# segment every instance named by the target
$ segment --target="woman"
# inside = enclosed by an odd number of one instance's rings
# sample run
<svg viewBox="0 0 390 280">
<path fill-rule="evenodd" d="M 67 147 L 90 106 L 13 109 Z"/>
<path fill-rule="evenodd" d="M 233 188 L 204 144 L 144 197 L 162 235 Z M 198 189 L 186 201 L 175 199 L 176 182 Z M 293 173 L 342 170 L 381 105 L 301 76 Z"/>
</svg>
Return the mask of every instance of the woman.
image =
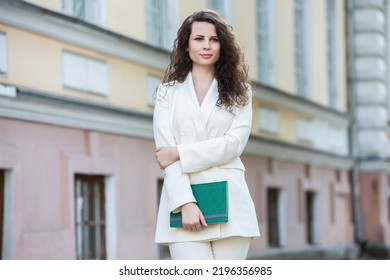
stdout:
<svg viewBox="0 0 390 280">
<path fill-rule="evenodd" d="M 243 165 L 240 158 L 250 133 L 252 117 L 251 100 L 251 89 L 247 81 L 248 77 L 241 50 L 235 37 L 228 24 L 215 11 L 205 10 L 193 14 L 184 21 L 178 32 L 171 55 L 171 61 L 166 71 L 163 84 L 158 87 L 153 120 L 157 162 L 165 172 L 164 182 L 159 209 L 155 242 L 169 246 L 172 259 L 246 259 L 251 239 L 259 236 L 259 232 L 255 209 L 246 184 Z M 219 181 L 228 180 L 229 207 L 228 214 L 230 220 L 226 223 L 208 225 L 198 206 L 191 190 L 191 184 Z M 170 212 L 181 212 L 183 228 L 171 228 L 169 222 Z"/>
</svg>

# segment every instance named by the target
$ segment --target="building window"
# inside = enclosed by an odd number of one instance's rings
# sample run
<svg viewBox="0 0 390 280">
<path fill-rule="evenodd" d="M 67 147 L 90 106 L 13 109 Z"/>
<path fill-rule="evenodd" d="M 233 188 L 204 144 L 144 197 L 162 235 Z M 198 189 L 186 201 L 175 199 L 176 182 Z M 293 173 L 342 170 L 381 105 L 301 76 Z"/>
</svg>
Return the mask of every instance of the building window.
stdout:
<svg viewBox="0 0 390 280">
<path fill-rule="evenodd" d="M 153 75 L 148 75 L 147 82 L 148 83 L 147 86 L 148 101 L 148 105 L 153 106 L 154 106 L 155 100 L 155 95 L 157 88 L 161 83 L 161 81 L 162 79 Z"/>
<path fill-rule="evenodd" d="M 275 54 L 275 43 L 274 45 L 275 40 L 274 33 L 275 35 L 274 20 L 274 0 L 256 0 L 256 26 L 257 48 L 257 69 L 258 67 L 257 76 L 258 80 L 265 84 L 272 85 L 276 85 Z"/>
<path fill-rule="evenodd" d="M 304 119 L 298 119 L 297 122 L 297 135 L 298 141 L 302 141 L 310 143 L 312 143 L 312 122 Z"/>
<path fill-rule="evenodd" d="M 260 107 L 259 109 L 258 116 L 258 128 L 262 131 L 268 132 L 274 134 L 278 134 L 279 130 L 279 113 L 275 110 L 269 109 L 264 107 Z"/>
<path fill-rule="evenodd" d="M 67 52 L 63 52 L 63 83 L 65 87 L 67 87 L 87 92 L 96 93 L 102 95 L 108 95 L 108 67 L 106 62 L 93 59 L 71 53 Z"/>
<path fill-rule="evenodd" d="M 294 10 L 295 20 L 295 67 L 296 85 L 297 95 L 305 98 L 309 98 L 309 84 L 308 73 L 309 75 L 308 66 L 308 54 L 309 48 L 307 47 L 308 43 L 307 36 L 308 23 L 307 6 L 307 0 L 295 0 Z"/>
<path fill-rule="evenodd" d="M 147 31 L 147 41 L 154 46 L 168 50 L 172 49 L 174 41 L 176 37 L 177 30 L 179 26 L 179 17 L 178 0 L 146 0 L 146 17 L 147 21 L 146 25 Z"/>
<path fill-rule="evenodd" d="M 75 210 L 76 232 L 76 245 L 77 259 L 82 260 L 96 260 L 106 259 L 106 221 L 105 198 L 105 191 L 104 176 L 75 175 Z"/>
<path fill-rule="evenodd" d="M 5 33 L 0 32 L 0 74 L 6 74 L 7 72 L 7 38 Z"/>
<path fill-rule="evenodd" d="M 327 30 L 327 47 L 328 81 L 328 85 L 329 107 L 336 109 L 340 109 L 340 95 L 337 78 L 338 76 L 338 68 L 337 61 L 338 63 L 337 40 L 338 31 L 337 24 L 336 9 L 336 5 L 335 0 L 326 0 Z"/>
<path fill-rule="evenodd" d="M 0 170 L 0 260 L 3 259 L 2 253 L 3 251 L 2 245 L 3 243 L 3 233 L 4 215 L 4 208 L 5 200 L 4 202 L 5 183 L 5 175 L 3 170 Z"/>
<path fill-rule="evenodd" d="M 209 9 L 216 11 L 227 21 L 231 24 L 233 24 L 232 9 L 232 1 L 230 0 L 208 0 L 208 4 L 207 4 Z"/>
<path fill-rule="evenodd" d="M 305 193 L 306 219 L 306 228 L 305 226 L 306 232 L 306 240 L 308 244 L 314 244 L 314 234 L 315 216 L 314 203 L 315 197 L 315 193 L 312 191 L 306 191 Z"/>
<path fill-rule="evenodd" d="M 106 6 L 105 0 L 62 0 L 62 11 L 66 14 L 88 22 L 98 25 L 105 25 L 105 9 L 106 11 L 105 4 Z"/>
</svg>

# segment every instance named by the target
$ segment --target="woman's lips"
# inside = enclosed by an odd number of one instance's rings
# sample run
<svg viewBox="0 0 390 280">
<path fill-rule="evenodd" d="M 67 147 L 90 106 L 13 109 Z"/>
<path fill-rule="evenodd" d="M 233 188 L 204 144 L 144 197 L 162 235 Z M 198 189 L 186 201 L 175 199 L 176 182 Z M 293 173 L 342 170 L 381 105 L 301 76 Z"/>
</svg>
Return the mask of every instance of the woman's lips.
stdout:
<svg viewBox="0 0 390 280">
<path fill-rule="evenodd" d="M 202 54 L 201 57 L 205 59 L 208 59 L 212 57 L 212 55 L 210 54 Z"/>
</svg>

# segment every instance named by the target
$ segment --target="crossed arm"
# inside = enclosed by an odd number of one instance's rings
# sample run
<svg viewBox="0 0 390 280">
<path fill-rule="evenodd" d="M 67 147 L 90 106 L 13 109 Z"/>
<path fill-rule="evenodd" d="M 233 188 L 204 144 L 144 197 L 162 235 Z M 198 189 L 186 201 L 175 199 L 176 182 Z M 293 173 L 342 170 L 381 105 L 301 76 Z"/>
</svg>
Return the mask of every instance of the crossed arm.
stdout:
<svg viewBox="0 0 390 280">
<path fill-rule="evenodd" d="M 207 226 L 206 221 L 202 213 L 199 208 L 195 202 L 188 202 L 181 206 L 182 218 L 182 222 L 184 230 L 195 231 L 200 230 L 203 226 Z M 155 149 L 156 154 L 156 158 L 159 165 L 161 169 L 165 169 L 167 167 L 180 159 L 178 151 L 176 146 L 166 146 L 162 147 L 159 147 Z"/>
</svg>

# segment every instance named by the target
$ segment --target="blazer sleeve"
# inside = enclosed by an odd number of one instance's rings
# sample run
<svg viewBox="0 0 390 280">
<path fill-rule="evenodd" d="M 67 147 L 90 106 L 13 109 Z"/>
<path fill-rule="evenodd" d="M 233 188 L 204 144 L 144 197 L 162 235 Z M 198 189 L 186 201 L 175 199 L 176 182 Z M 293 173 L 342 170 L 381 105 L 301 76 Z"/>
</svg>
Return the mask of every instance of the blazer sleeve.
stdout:
<svg viewBox="0 0 390 280">
<path fill-rule="evenodd" d="M 187 173 L 183 173 L 180 161 L 175 162 L 164 169 L 165 172 L 164 177 L 164 187 L 168 203 L 169 211 L 178 212 L 178 208 L 188 202 L 196 202 L 192 192 L 189 177 Z M 153 128 L 156 147 L 169 146 L 174 146 L 177 144 L 173 135 L 170 125 L 170 119 L 169 108 L 170 110 L 169 93 L 166 89 L 166 86 L 160 85 L 157 91 L 156 99 L 153 116 Z"/>
<path fill-rule="evenodd" d="M 183 172 L 188 173 L 197 172 L 233 161 L 241 155 L 249 138 L 252 122 L 252 110 L 251 99 L 252 95 L 250 90 L 248 91 L 249 99 L 248 105 L 237 110 L 231 125 L 224 135 L 219 137 L 209 139 L 202 141 L 177 145 Z"/>
</svg>

